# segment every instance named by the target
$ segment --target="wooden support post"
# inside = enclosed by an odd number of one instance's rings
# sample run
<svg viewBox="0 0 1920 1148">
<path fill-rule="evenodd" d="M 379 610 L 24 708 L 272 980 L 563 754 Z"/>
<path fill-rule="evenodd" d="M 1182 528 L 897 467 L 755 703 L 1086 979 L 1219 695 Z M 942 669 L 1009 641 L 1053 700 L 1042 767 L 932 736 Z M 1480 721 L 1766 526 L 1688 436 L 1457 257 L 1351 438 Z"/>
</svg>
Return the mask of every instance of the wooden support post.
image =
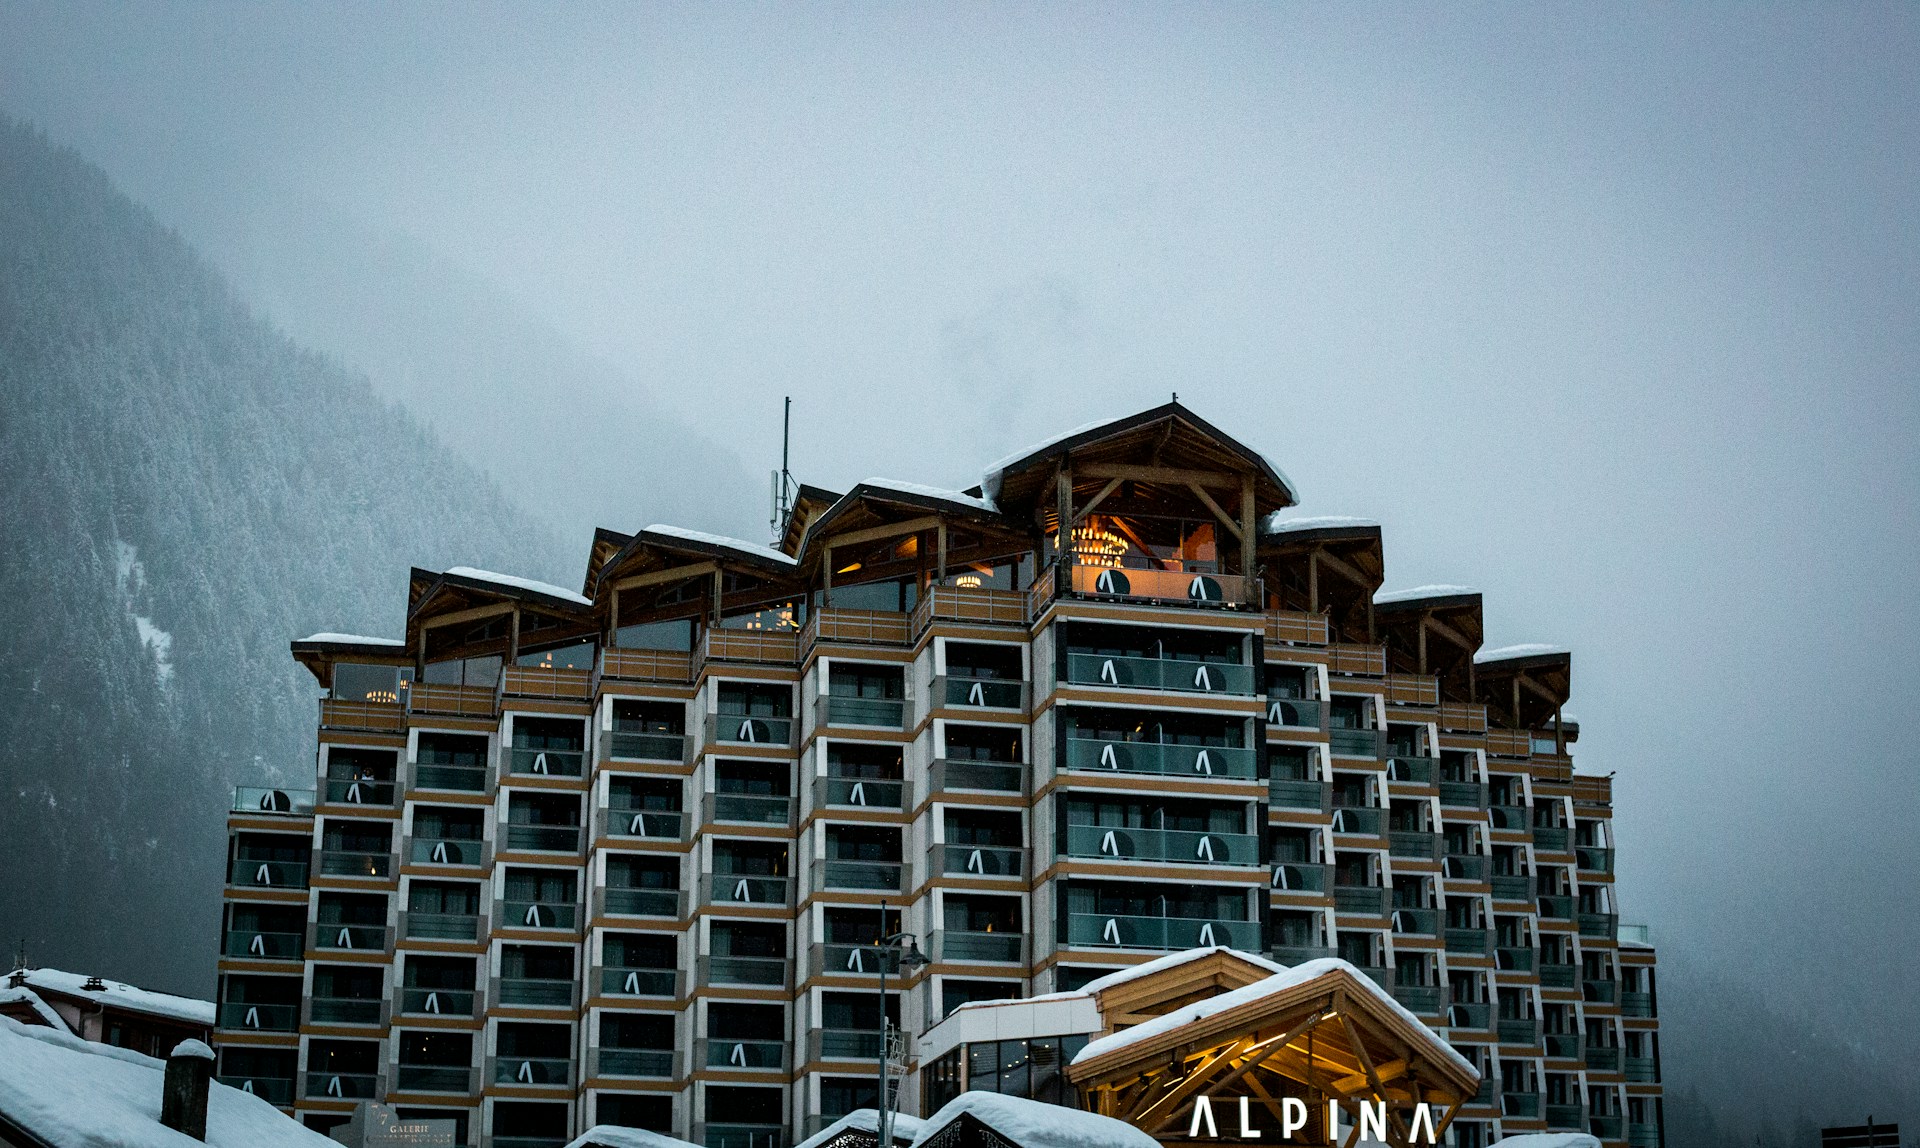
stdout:
<svg viewBox="0 0 1920 1148">
<path fill-rule="evenodd" d="M 823 549 L 822 590 L 822 608 L 831 607 L 832 580 L 834 568 L 833 563 L 833 546 L 829 543 Z"/>
<path fill-rule="evenodd" d="M 1511 715 L 1514 729 L 1520 729 L 1522 725 L 1521 719 L 1520 688 L 1519 675 L 1516 674 L 1511 681 Z"/>
<path fill-rule="evenodd" d="M 945 523 L 943 519 L 936 528 L 937 542 L 937 564 L 936 577 L 937 581 L 944 583 L 947 573 L 948 536 Z"/>
<path fill-rule="evenodd" d="M 1319 598 L 1318 559 L 1319 553 L 1317 548 L 1309 552 L 1308 559 L 1308 579 L 1309 613 L 1320 613 Z"/>
<path fill-rule="evenodd" d="M 1254 480 L 1250 474 L 1242 478 L 1240 511 L 1241 573 L 1250 579 L 1254 574 L 1256 531 L 1254 509 L 1255 505 Z"/>
<path fill-rule="evenodd" d="M 1553 723 L 1555 741 L 1555 753 L 1563 756 L 1566 752 L 1561 707 L 1556 704 L 1554 712 Z"/>
<path fill-rule="evenodd" d="M 1428 671 L 1427 635 L 1428 625 L 1427 616 L 1423 613 L 1420 619 L 1418 627 L 1418 673 L 1425 675 Z"/>
<path fill-rule="evenodd" d="M 519 654 L 520 619 L 521 615 L 520 610 L 516 605 L 511 612 L 510 633 L 510 641 L 506 666 L 516 665 Z M 505 681 L 505 672 L 503 667 L 502 680 Z"/>
<path fill-rule="evenodd" d="M 718 627 L 721 619 L 722 603 L 724 583 L 722 570 L 716 566 L 712 576 L 712 601 L 711 620 L 714 626 Z"/>
<path fill-rule="evenodd" d="M 620 613 L 620 590 L 617 585 L 610 591 L 610 616 L 607 640 L 607 646 L 614 649 L 617 645 Z"/>
</svg>

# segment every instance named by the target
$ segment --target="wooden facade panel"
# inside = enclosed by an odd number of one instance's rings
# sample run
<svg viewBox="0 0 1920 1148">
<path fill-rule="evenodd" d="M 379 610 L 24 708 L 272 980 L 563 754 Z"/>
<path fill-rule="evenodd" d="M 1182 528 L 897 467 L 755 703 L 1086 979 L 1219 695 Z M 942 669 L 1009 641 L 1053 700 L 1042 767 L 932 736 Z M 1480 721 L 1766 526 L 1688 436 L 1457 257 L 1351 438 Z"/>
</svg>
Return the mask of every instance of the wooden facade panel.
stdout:
<svg viewBox="0 0 1920 1148">
<path fill-rule="evenodd" d="M 693 680 L 691 656 L 688 652 L 666 650 L 609 648 L 602 652 L 601 672 L 603 677 L 623 679 L 683 683 Z"/>
<path fill-rule="evenodd" d="M 1330 658 L 1329 667 L 1333 673 L 1375 677 L 1383 677 L 1386 673 L 1386 652 L 1384 647 L 1349 643 L 1337 643 L 1329 646 Z"/>
<path fill-rule="evenodd" d="M 1390 704 L 1425 707 L 1437 707 L 1439 703 L 1439 679 L 1428 675 L 1406 674 L 1387 674 L 1386 679 L 1386 697 Z"/>
</svg>

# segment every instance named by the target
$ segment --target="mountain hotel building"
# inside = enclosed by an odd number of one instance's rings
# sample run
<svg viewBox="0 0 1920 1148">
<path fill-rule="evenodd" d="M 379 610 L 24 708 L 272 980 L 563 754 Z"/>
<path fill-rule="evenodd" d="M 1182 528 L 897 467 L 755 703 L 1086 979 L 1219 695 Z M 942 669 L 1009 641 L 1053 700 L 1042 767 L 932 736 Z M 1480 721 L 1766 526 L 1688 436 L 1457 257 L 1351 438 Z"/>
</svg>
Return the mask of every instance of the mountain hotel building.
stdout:
<svg viewBox="0 0 1920 1148">
<path fill-rule="evenodd" d="M 218 1073 L 325 1129 L 366 1098 L 459 1121 L 465 1144 L 556 1147 L 595 1122 L 649 1127 L 716 1148 L 785 1148 L 876 1099 L 881 1015 L 899 1027 L 899 1111 L 923 1116 L 964 1085 L 1084 1105 L 1062 1072 L 1086 1038 L 956 1040 L 922 1063 L 919 1039 L 965 1004 L 1067 991 L 1167 953 L 1218 945 L 1285 965 L 1338 956 L 1385 989 L 1480 1072 L 1449 1133 L 1464 1148 L 1523 1131 L 1582 1130 L 1617 1148 L 1661 1145 L 1654 951 L 1617 915 L 1610 778 L 1573 772 L 1569 652 L 1539 645 L 1484 651 L 1481 595 L 1461 586 L 1385 593 L 1381 529 L 1358 519 L 1280 517 L 1298 495 L 1272 463 L 1175 402 L 1056 438 L 996 465 L 967 493 L 872 479 L 842 493 L 799 486 L 773 547 L 664 526 L 595 534 L 580 592 L 467 568 L 411 571 L 402 638 L 317 634 L 291 646 L 322 687 L 314 790 L 240 789 L 230 815 L 217 1022 Z M 904 931 L 930 961 L 902 965 L 875 941 Z"/>
</svg>

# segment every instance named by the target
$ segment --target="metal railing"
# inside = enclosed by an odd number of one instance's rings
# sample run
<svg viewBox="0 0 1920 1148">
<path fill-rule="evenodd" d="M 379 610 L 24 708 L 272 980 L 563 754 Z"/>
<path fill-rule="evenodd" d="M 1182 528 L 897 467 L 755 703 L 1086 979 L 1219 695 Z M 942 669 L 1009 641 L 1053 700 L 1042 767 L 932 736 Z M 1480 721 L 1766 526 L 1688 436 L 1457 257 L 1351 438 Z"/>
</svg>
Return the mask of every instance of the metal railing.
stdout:
<svg viewBox="0 0 1920 1148">
<path fill-rule="evenodd" d="M 1066 742 L 1066 767 L 1071 770 L 1142 773 L 1147 774 L 1253 779 L 1257 772 L 1255 751 L 1249 748 L 1070 738 Z"/>
<path fill-rule="evenodd" d="M 1260 840 L 1257 835 L 1244 833 L 1220 833 L 1075 824 L 1067 827 L 1067 856 L 1077 858 L 1242 866 L 1260 866 Z"/>
</svg>

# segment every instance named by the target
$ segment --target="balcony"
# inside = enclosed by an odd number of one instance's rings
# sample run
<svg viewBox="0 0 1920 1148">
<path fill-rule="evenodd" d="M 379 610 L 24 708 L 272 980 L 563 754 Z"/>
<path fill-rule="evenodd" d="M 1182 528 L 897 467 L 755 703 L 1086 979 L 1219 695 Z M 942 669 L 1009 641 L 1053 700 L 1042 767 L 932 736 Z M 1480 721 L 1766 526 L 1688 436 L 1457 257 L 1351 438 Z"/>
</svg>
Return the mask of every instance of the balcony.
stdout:
<svg viewBox="0 0 1920 1148">
<path fill-rule="evenodd" d="M 998 879 L 1023 880 L 1027 875 L 1027 849 L 1020 847 L 936 843 L 929 849 L 928 862 L 930 875 L 980 879 Z"/>
<path fill-rule="evenodd" d="M 607 966 L 595 966 L 589 981 L 597 986 L 600 995 L 608 997 L 658 998 L 677 999 L 683 991 L 683 971 L 678 969 Z"/>
<path fill-rule="evenodd" d="M 1269 697 L 1267 711 L 1267 721 L 1270 726 L 1319 730 L 1325 728 L 1325 703 L 1317 699 Z"/>
<path fill-rule="evenodd" d="M 708 745 L 729 745 L 790 747 L 793 743 L 796 722 L 789 716 L 769 716 L 722 712 L 707 715 L 705 722 L 705 740 Z"/>
<path fill-rule="evenodd" d="M 577 1008 L 578 1002 L 579 982 L 573 977 L 559 978 L 544 978 L 497 976 L 492 979 L 489 997 L 490 1004 L 496 1006 L 518 1006 L 565 1009 Z"/>
<path fill-rule="evenodd" d="M 325 729 L 392 734 L 404 734 L 406 727 L 406 712 L 398 703 L 382 703 L 325 698 L 320 700 L 320 726 Z"/>
<path fill-rule="evenodd" d="M 222 952 L 225 956 L 245 959 L 301 961 L 304 957 L 304 934 L 299 932 L 258 932 L 250 930 L 228 930 L 225 934 Z"/>
<path fill-rule="evenodd" d="M 274 862 L 237 856 L 227 869 L 227 883 L 250 889 L 305 889 L 307 885 L 307 862 Z"/>
<path fill-rule="evenodd" d="M 559 853 L 577 855 L 583 850 L 583 831 L 580 825 L 548 825 L 510 822 L 503 826 L 503 849 L 517 851 Z"/>
<path fill-rule="evenodd" d="M 315 855 L 316 872 L 321 876 L 384 880 L 392 877 L 394 856 L 385 852 L 366 852 L 324 849 Z"/>
<path fill-rule="evenodd" d="M 472 989 L 445 989 L 414 986 L 403 986 L 398 992 L 397 1010 L 401 1015 L 470 1017 L 479 1016 L 480 994 Z"/>
<path fill-rule="evenodd" d="M 788 1055 L 789 1043 L 784 1040 L 740 1040 L 721 1038 L 703 1038 L 695 1041 L 693 1064 L 698 1068 L 778 1072 L 784 1073 L 790 1070 Z"/>
<path fill-rule="evenodd" d="M 506 899 L 499 901 L 494 919 L 500 927 L 551 930 L 578 931 L 580 917 L 579 906 L 571 902 L 561 902 Z"/>
<path fill-rule="evenodd" d="M 1221 695 L 1253 697 L 1254 669 L 1249 665 L 1176 659 L 1069 653 L 1065 681 L 1070 684 L 1140 690 Z"/>
<path fill-rule="evenodd" d="M 686 895 L 684 890 L 647 887 L 606 886 L 593 891 L 596 916 L 640 917 L 678 920 L 686 916 Z"/>
<path fill-rule="evenodd" d="M 1483 855 L 1467 853 L 1448 853 L 1442 859 L 1442 874 L 1449 880 L 1477 883 L 1488 880 L 1489 859 Z"/>
<path fill-rule="evenodd" d="M 352 951 L 380 953 L 390 950 L 392 943 L 392 930 L 385 926 L 379 926 L 316 922 L 309 926 L 308 945 L 310 949 L 325 951 Z"/>
<path fill-rule="evenodd" d="M 588 1076 L 654 1079 L 673 1079 L 681 1076 L 683 1070 L 678 1053 L 674 1049 L 602 1048 L 589 1049 L 588 1060 Z"/>
<path fill-rule="evenodd" d="M 1427 708 L 1436 708 L 1440 703 L 1438 678 L 1429 675 L 1415 674 L 1387 673 L 1385 683 L 1385 695 L 1389 704 Z"/>
<path fill-rule="evenodd" d="M 1439 795 L 1442 806 L 1453 808 L 1482 809 L 1486 807 L 1488 788 L 1485 783 L 1476 782 L 1444 781 L 1439 782 Z"/>
<path fill-rule="evenodd" d="M 1025 627 L 1029 616 L 1026 594 L 1020 592 L 935 584 L 928 589 L 913 613 L 911 621 L 911 633 L 916 640 L 935 620 L 960 622 L 972 625 L 1001 625 Z"/>
<path fill-rule="evenodd" d="M 1613 914 L 1582 911 L 1577 914 L 1577 924 L 1580 935 L 1584 937 L 1607 938 L 1615 937 L 1618 920 L 1617 915 Z"/>
<path fill-rule="evenodd" d="M 1495 831 L 1526 833 L 1530 827 L 1529 812 L 1524 806 L 1495 805 L 1488 806 L 1490 828 Z"/>
<path fill-rule="evenodd" d="M 930 791 L 935 793 L 962 790 L 1019 794 L 1026 793 L 1026 765 L 1022 763 L 948 758 L 933 760 L 930 769 Z"/>
<path fill-rule="evenodd" d="M 1567 896 L 1559 896 L 1543 895 L 1538 898 L 1538 912 L 1541 917 L 1556 920 L 1572 920 L 1574 916 L 1574 898 Z"/>
<path fill-rule="evenodd" d="M 708 903 L 717 906 L 784 906 L 792 903 L 792 882 L 790 877 L 759 874 L 715 873 L 707 877 Z"/>
<path fill-rule="evenodd" d="M 1389 832 L 1390 855 L 1396 858 L 1426 860 L 1436 860 L 1440 855 L 1443 843 L 1439 835 L 1431 832 L 1414 830 L 1394 830 Z"/>
<path fill-rule="evenodd" d="M 357 780 L 330 778 L 325 783 L 325 799 L 328 804 L 340 804 L 360 806 L 392 808 L 397 804 L 398 788 L 393 781 Z"/>
<path fill-rule="evenodd" d="M 1322 812 L 1331 811 L 1332 790 L 1329 782 L 1275 777 L 1269 780 L 1269 804 L 1275 807 Z"/>
<path fill-rule="evenodd" d="M 1362 836 L 1378 838 L 1384 834 L 1385 810 L 1371 807 L 1355 806 L 1340 806 L 1333 811 L 1332 829 L 1335 834 Z"/>
<path fill-rule="evenodd" d="M 867 808 L 897 811 L 905 809 L 908 798 L 907 787 L 903 780 L 833 776 L 822 776 L 814 778 L 813 797 L 815 807 Z"/>
<path fill-rule="evenodd" d="M 1537 951 L 1529 947 L 1499 946 L 1495 948 L 1496 968 L 1502 970 L 1524 972 L 1534 971 L 1537 961 Z"/>
<path fill-rule="evenodd" d="M 600 672 L 602 677 L 620 680 L 686 682 L 692 680 L 691 655 L 683 651 L 636 648 L 608 648 L 602 650 L 600 656 Z"/>
<path fill-rule="evenodd" d="M 706 793 L 703 804 L 705 822 L 789 827 L 793 824 L 794 814 L 793 802 L 790 796 L 743 793 Z"/>
<path fill-rule="evenodd" d="M 932 696 L 948 709 L 972 709 L 1024 713 L 1028 707 L 1029 683 L 1020 680 L 940 676 L 933 680 Z"/>
<path fill-rule="evenodd" d="M 1620 994 L 1620 1007 L 1623 1016 L 1634 1018 L 1651 1018 L 1656 1015 L 1653 994 L 1649 992 L 1623 991 Z"/>
<path fill-rule="evenodd" d="M 1275 891 L 1324 894 L 1330 886 L 1330 867 L 1323 863 L 1282 862 L 1271 866 L 1270 888 Z"/>
<path fill-rule="evenodd" d="M 1026 960 L 1026 935 L 1016 932 L 979 932 L 952 930 L 933 930 L 930 940 L 930 957 L 936 962 L 979 962 L 1024 964 Z"/>
<path fill-rule="evenodd" d="M 1659 1079 L 1657 1064 L 1653 1057 L 1632 1057 L 1624 1057 L 1623 1068 L 1627 1081 L 1634 1083 L 1657 1083 Z"/>
<path fill-rule="evenodd" d="M 1445 994 L 1444 987 L 1436 985 L 1410 985 L 1394 984 L 1390 989 L 1391 994 L 1402 1006 L 1415 1013 L 1425 1016 L 1438 1016 L 1442 1011 L 1442 1004 Z"/>
<path fill-rule="evenodd" d="M 257 1076 L 250 1077 L 230 1075 L 221 1075 L 216 1078 L 219 1083 L 254 1095 L 277 1107 L 288 1108 L 294 1104 L 295 1081 L 291 1078 L 261 1077 Z"/>
<path fill-rule="evenodd" d="M 415 790 L 466 793 L 488 793 L 492 785 L 491 771 L 484 765 L 436 761 L 423 759 L 410 765 L 410 788 Z"/>
<path fill-rule="evenodd" d="M 1436 909 L 1417 907 L 1396 907 L 1391 911 L 1392 931 L 1396 934 L 1408 934 L 1426 936 L 1437 936 L 1439 931 L 1439 913 Z"/>
<path fill-rule="evenodd" d="M 1268 956 L 1276 962 L 1290 967 L 1313 960 L 1334 958 L 1338 956 L 1337 951 L 1331 947 L 1319 946 L 1275 945 L 1268 950 Z"/>
<path fill-rule="evenodd" d="M 1329 750 L 1332 755 L 1377 760 L 1385 756 L 1386 736 L 1384 730 L 1348 728 L 1333 728 L 1328 731 L 1329 741 Z"/>
<path fill-rule="evenodd" d="M 1544 1117 L 1550 1129 L 1565 1131 L 1584 1131 L 1586 1127 L 1586 1112 L 1583 1104 L 1549 1103 L 1544 1105 Z"/>
<path fill-rule="evenodd" d="M 1329 658 L 1329 669 L 1335 674 L 1370 677 L 1383 677 L 1386 673 L 1386 652 L 1383 646 L 1352 643 L 1331 643 L 1328 648 Z"/>
<path fill-rule="evenodd" d="M 1385 917 L 1389 912 L 1388 900 L 1391 890 L 1377 886 L 1336 884 L 1334 890 L 1335 907 L 1338 913 L 1376 917 Z"/>
<path fill-rule="evenodd" d="M 1485 706 L 1461 703 L 1442 702 L 1439 708 L 1440 727 L 1445 730 L 1472 733 L 1486 733 L 1488 726 Z"/>
<path fill-rule="evenodd" d="M 478 1091 L 478 1070 L 469 1065 L 413 1065 L 402 1063 L 394 1067 L 395 1090 L 411 1092 L 431 1092 L 467 1095 Z"/>
<path fill-rule="evenodd" d="M 567 1058 L 495 1056 L 487 1058 L 485 1079 L 492 1084 L 531 1086 L 570 1087 L 573 1083 L 574 1062 Z"/>
<path fill-rule="evenodd" d="M 592 674 L 590 670 L 550 666 L 528 666 L 510 665 L 505 667 L 501 684 L 501 693 L 506 696 L 528 697 L 580 701 L 588 700 L 592 695 Z"/>
<path fill-rule="evenodd" d="M 1409 785 L 1426 786 L 1434 785 L 1438 769 L 1438 761 L 1430 757 L 1404 756 L 1395 754 L 1387 759 L 1388 781 Z"/>
<path fill-rule="evenodd" d="M 384 1027 L 389 1023 L 391 1002 L 386 998 L 357 998 L 310 996 L 304 1002 L 305 1023 L 317 1025 L 343 1025 Z"/>
<path fill-rule="evenodd" d="M 799 661 L 798 629 L 729 629 L 708 626 L 702 633 L 698 661 L 701 666 L 716 661 L 790 666 Z"/>
<path fill-rule="evenodd" d="M 236 787 L 231 805 L 231 812 L 241 813 L 307 817 L 313 815 L 315 804 L 315 789 L 284 789 L 260 787 Z"/>
<path fill-rule="evenodd" d="M 1564 827 L 1546 826 L 1535 825 L 1531 830 L 1536 848 L 1541 851 L 1557 853 L 1565 853 L 1569 850 L 1570 831 Z"/>
<path fill-rule="evenodd" d="M 879 1055 L 881 1035 L 877 1030 L 857 1029 L 816 1029 L 809 1033 L 809 1059 L 856 1060 L 866 1062 L 876 1062 Z"/>
<path fill-rule="evenodd" d="M 1068 576 L 1062 580 L 1076 596 L 1092 598 L 1147 600 L 1161 603 L 1218 608 L 1233 608 L 1259 601 L 1261 594 L 1259 580 L 1243 576 L 1182 570 L 1115 568 L 1093 565 L 1071 564 L 1059 572 Z"/>
<path fill-rule="evenodd" d="M 528 777 L 541 776 L 579 778 L 584 775 L 585 754 L 582 750 L 538 749 L 515 747 L 508 752 L 508 773 L 513 776 Z"/>
<path fill-rule="evenodd" d="M 478 941 L 487 934 L 487 921 L 483 916 L 471 915 L 402 911 L 400 917 L 399 936 L 409 940 L 454 941 Z"/>
<path fill-rule="evenodd" d="M 904 729 L 907 713 L 906 702 L 902 699 L 881 698 L 826 694 L 816 700 L 816 723 L 821 726 L 834 726 L 897 730 Z"/>
<path fill-rule="evenodd" d="M 1616 1047 L 1590 1046 L 1584 1049 L 1584 1058 L 1588 1068 L 1595 1071 L 1608 1072 L 1619 1071 L 1621 1062 L 1620 1049 Z"/>
<path fill-rule="evenodd" d="M 408 843 L 408 861 L 413 864 L 458 867 L 485 867 L 490 862 L 490 848 L 486 842 L 475 839 L 461 839 L 426 837 L 413 837 Z"/>
<path fill-rule="evenodd" d="M 1608 979 L 1587 979 L 1582 982 L 1582 995 L 1585 1002 L 1611 1004 L 1615 1003 L 1618 995 L 1618 982 Z"/>
<path fill-rule="evenodd" d="M 1490 878 L 1491 892 L 1495 900 L 1532 903 L 1536 900 L 1536 881 L 1534 877 L 1525 875 L 1495 874 Z"/>
<path fill-rule="evenodd" d="M 310 1071 L 304 1074 L 304 1098 L 314 1099 L 382 1100 L 386 1092 L 385 1078 L 375 1074 L 339 1074 Z"/>
<path fill-rule="evenodd" d="M 864 645 L 904 645 L 910 642 L 909 615 L 898 611 L 829 607 L 812 611 L 801 633 L 800 648 L 808 649 L 818 642 L 839 642 Z"/>
<path fill-rule="evenodd" d="M 691 760 L 692 740 L 682 733 L 623 731 L 617 729 L 609 735 L 606 743 L 608 760 L 684 764 Z"/>
<path fill-rule="evenodd" d="M 1070 770 L 1120 772 L 1173 776 L 1218 777 L 1251 780 L 1257 776 L 1255 750 L 1243 748 L 1077 738 L 1068 738 L 1066 745 L 1066 767 Z"/>
<path fill-rule="evenodd" d="M 409 708 L 411 712 L 488 719 L 497 715 L 497 690 L 493 687 L 414 682 L 409 691 Z"/>
<path fill-rule="evenodd" d="M 1629 1124 L 1627 1131 L 1627 1138 L 1630 1148 L 1660 1148 L 1662 1141 L 1661 1130 L 1658 1125 L 1642 1124 Z"/>
<path fill-rule="evenodd" d="M 813 888 L 818 891 L 846 891 L 904 893 L 908 874 L 907 866 L 902 862 L 871 861 L 854 859 L 821 858 L 814 862 L 812 874 Z"/>
<path fill-rule="evenodd" d="M 596 809 L 594 825 L 596 838 L 674 842 L 686 840 L 689 827 L 687 817 L 680 810 L 662 810 L 625 806 Z"/>
<path fill-rule="evenodd" d="M 1268 611 L 1265 616 L 1267 642 L 1271 645 L 1290 644 L 1325 645 L 1328 640 L 1327 622 L 1325 615 L 1296 611 Z"/>
<path fill-rule="evenodd" d="M 1624 1117 L 1616 1112 L 1612 1114 L 1590 1114 L 1587 1131 L 1596 1138 L 1605 1141 L 1619 1141 L 1625 1137 L 1625 1126 Z"/>
<path fill-rule="evenodd" d="M 1451 1028 L 1484 1031 L 1490 1027 L 1490 1005 L 1485 1002 L 1461 1002 L 1457 1001 L 1449 1004 L 1446 1011 L 1446 1024 Z"/>
<path fill-rule="evenodd" d="M 294 1004 L 234 1002 L 227 1001 L 218 1006 L 217 1028 L 261 1032 L 293 1033 L 299 1030 L 302 1005 Z"/>
<path fill-rule="evenodd" d="M 1068 944 L 1080 947 L 1105 947 L 1138 948 L 1172 951 L 1201 947 L 1224 946 L 1252 951 L 1261 949 L 1259 922 L 1078 913 L 1070 913 L 1068 917 Z"/>
<path fill-rule="evenodd" d="M 1490 931 L 1484 928 L 1448 926 L 1444 933 L 1445 950 L 1449 953 L 1471 955 L 1484 955 L 1490 953 L 1492 937 Z"/>
<path fill-rule="evenodd" d="M 1067 856 L 1077 858 L 1255 867 L 1261 865 L 1259 836 L 1245 833 L 1210 833 L 1146 828 L 1116 827 L 1080 824 L 1067 826 Z"/>
<path fill-rule="evenodd" d="M 1584 1039 L 1579 1033 L 1546 1033 L 1543 1038 L 1546 1054 L 1549 1058 L 1573 1060 L 1583 1059 Z"/>
<path fill-rule="evenodd" d="M 1575 851 L 1577 867 L 1580 871 L 1603 874 L 1611 874 L 1614 870 L 1614 850 L 1610 848 L 1590 847 L 1577 847 Z"/>
<path fill-rule="evenodd" d="M 826 943 L 812 946 L 812 973 L 816 976 L 878 976 L 883 969 L 890 976 L 899 976 L 899 951 L 895 949 L 883 949 L 871 944 Z"/>
<path fill-rule="evenodd" d="M 1540 1023 L 1537 1018 L 1516 1018 L 1500 1017 L 1496 1023 L 1496 1029 L 1500 1042 L 1505 1044 L 1536 1045 L 1541 1042 Z"/>
<path fill-rule="evenodd" d="M 701 956 L 696 960 L 699 984 L 710 986 L 732 985 L 736 986 L 781 988 L 787 985 L 792 963 L 782 958 L 753 956 Z"/>
</svg>

